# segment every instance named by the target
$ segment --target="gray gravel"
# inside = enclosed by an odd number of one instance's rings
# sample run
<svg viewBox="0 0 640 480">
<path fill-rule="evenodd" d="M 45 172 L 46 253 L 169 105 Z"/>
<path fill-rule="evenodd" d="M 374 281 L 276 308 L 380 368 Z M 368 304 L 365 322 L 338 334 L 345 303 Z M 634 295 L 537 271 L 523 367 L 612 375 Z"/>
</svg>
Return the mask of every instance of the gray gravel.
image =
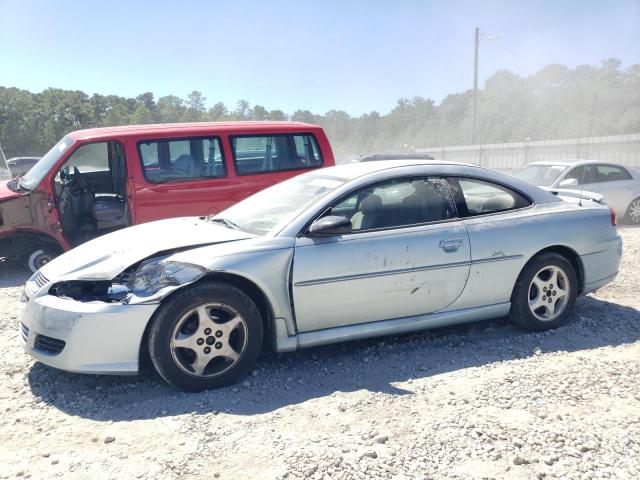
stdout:
<svg viewBox="0 0 640 480">
<path fill-rule="evenodd" d="M 0 264 L 0 458 L 0 478 L 191 478 L 250 479 L 493 478 L 640 479 L 640 228 L 620 228 L 625 242 L 622 270 L 615 283 L 579 301 L 570 324 L 550 333 L 527 333 L 499 320 L 417 334 L 318 348 L 287 355 L 264 354 L 256 371 L 235 387 L 198 394 L 182 394 L 165 385 L 150 369 L 138 377 L 88 376 L 64 373 L 33 362 L 19 347 L 16 326 L 21 285 L 29 275 L 9 264 Z"/>
</svg>

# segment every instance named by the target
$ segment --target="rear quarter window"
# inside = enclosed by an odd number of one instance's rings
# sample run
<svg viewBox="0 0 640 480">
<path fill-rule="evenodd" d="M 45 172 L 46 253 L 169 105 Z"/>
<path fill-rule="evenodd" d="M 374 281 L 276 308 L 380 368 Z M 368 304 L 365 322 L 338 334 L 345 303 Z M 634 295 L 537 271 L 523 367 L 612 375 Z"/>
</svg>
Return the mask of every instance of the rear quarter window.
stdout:
<svg viewBox="0 0 640 480">
<path fill-rule="evenodd" d="M 522 194 L 502 185 L 484 180 L 468 178 L 456 178 L 450 180 L 451 187 L 457 202 L 460 210 L 467 216 L 475 216 L 513 210 L 528 207 L 533 203 Z"/>
</svg>

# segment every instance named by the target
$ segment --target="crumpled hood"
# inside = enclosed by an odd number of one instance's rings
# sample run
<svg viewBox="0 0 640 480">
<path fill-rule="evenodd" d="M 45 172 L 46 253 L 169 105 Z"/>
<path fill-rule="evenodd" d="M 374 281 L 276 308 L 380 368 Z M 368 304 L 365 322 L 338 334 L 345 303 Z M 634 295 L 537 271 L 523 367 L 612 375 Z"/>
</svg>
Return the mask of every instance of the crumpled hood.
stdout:
<svg viewBox="0 0 640 480">
<path fill-rule="evenodd" d="M 53 260 L 41 269 L 41 273 L 50 280 L 55 281 L 66 279 L 81 279 L 110 280 L 134 263 L 164 251 L 200 245 L 209 245 L 253 238 L 252 234 L 232 229 L 195 217 L 183 217 L 152 222 L 123 229 L 100 237 L 81 245 Z"/>
<path fill-rule="evenodd" d="M 0 202 L 4 201 L 23 195 L 23 193 L 16 192 L 9 189 L 7 185 L 11 180 L 4 180 L 0 182 Z"/>
</svg>

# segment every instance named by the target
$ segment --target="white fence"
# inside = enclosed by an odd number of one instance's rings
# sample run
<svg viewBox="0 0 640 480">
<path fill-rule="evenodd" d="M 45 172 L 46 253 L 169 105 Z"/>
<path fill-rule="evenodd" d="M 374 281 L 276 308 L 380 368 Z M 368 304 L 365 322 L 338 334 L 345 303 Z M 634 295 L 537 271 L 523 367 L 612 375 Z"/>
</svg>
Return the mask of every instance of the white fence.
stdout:
<svg viewBox="0 0 640 480">
<path fill-rule="evenodd" d="M 494 144 L 416 148 L 414 152 L 431 154 L 438 159 L 472 163 L 492 168 L 508 170 L 520 167 L 535 161 L 581 159 L 609 161 L 630 166 L 640 167 L 640 134 L 541 141 Z"/>
</svg>

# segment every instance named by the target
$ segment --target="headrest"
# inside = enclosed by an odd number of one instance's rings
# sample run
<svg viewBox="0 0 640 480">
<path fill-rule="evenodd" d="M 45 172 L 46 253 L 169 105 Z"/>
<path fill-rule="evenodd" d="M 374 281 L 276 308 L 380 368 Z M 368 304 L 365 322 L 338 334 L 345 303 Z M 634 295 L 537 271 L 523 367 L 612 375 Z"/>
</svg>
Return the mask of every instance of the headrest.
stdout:
<svg viewBox="0 0 640 480">
<path fill-rule="evenodd" d="M 382 204 L 381 198 L 377 195 L 373 194 L 370 194 L 362 200 L 360 204 L 359 210 L 364 214 L 373 213 L 377 211 L 381 208 Z"/>
</svg>

